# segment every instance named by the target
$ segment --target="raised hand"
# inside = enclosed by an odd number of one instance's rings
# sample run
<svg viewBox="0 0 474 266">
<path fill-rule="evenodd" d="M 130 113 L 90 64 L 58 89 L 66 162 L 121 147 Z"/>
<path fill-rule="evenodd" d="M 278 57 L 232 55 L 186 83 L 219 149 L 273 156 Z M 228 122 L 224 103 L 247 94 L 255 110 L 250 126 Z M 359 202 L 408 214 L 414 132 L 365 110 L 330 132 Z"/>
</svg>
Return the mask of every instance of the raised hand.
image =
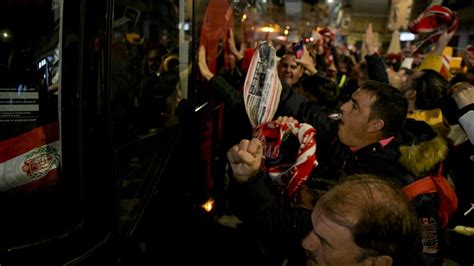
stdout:
<svg viewBox="0 0 474 266">
<path fill-rule="evenodd" d="M 371 23 L 370 22 L 366 30 L 365 39 L 365 47 L 367 51 L 367 55 L 373 55 L 376 51 L 375 39 L 373 31 L 373 28 Z"/>
<path fill-rule="evenodd" d="M 299 59 L 296 58 L 295 61 L 304 67 L 305 71 L 306 74 L 311 75 L 318 73 L 315 67 L 315 63 L 314 60 L 311 56 L 311 55 L 304 44 L 303 47 L 304 51 L 302 57 Z"/>
<path fill-rule="evenodd" d="M 466 82 L 463 82 L 463 84 L 458 85 L 463 87 L 462 88 L 455 91 L 452 96 L 454 99 L 459 109 L 460 109 L 470 104 L 474 104 L 474 86 Z"/>
<path fill-rule="evenodd" d="M 455 31 L 453 31 L 450 33 L 449 34 L 448 29 L 446 29 L 440 36 L 436 44 L 435 48 L 432 53 L 432 54 L 437 55 L 442 55 L 444 50 L 453 36 L 454 36 Z"/>
<path fill-rule="evenodd" d="M 200 72 L 202 75 L 206 80 L 210 80 L 214 75 L 210 70 L 207 64 L 206 59 L 206 52 L 204 46 L 200 46 L 199 50 L 198 59 L 198 64 Z"/>
<path fill-rule="evenodd" d="M 247 181 L 258 173 L 260 169 L 263 155 L 263 147 L 261 142 L 258 139 L 254 138 L 251 140 L 244 139 L 238 144 L 229 149 L 227 156 L 233 171 L 234 177 L 237 181 L 242 183 Z"/>
<path fill-rule="evenodd" d="M 235 45 L 235 41 L 234 34 L 232 29 L 230 29 L 229 32 L 229 37 L 228 42 L 230 51 L 236 56 L 237 60 L 241 60 L 243 57 L 243 49 L 242 49 L 243 44 L 241 44 L 241 51 L 238 51 Z"/>
</svg>

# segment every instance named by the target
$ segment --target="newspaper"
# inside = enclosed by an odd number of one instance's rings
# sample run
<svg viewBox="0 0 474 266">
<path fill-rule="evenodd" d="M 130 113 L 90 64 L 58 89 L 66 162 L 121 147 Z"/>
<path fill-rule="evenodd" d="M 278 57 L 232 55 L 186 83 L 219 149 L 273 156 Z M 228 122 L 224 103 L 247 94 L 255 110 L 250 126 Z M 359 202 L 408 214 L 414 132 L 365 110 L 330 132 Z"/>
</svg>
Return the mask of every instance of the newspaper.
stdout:
<svg viewBox="0 0 474 266">
<path fill-rule="evenodd" d="M 243 94 L 246 111 L 252 125 L 254 127 L 262 123 L 271 121 L 277 109 L 280 98 L 282 87 L 277 71 L 276 52 L 274 48 L 269 46 L 267 42 L 263 42 L 259 46 L 252 58 L 247 75 L 245 80 Z"/>
</svg>

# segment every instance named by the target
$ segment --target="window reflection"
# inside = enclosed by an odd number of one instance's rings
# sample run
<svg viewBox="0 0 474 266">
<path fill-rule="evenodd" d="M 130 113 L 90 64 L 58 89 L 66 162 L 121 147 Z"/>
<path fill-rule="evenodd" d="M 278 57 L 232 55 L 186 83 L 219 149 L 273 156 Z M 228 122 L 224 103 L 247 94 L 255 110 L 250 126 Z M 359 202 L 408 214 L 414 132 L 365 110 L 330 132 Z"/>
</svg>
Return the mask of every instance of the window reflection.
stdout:
<svg viewBox="0 0 474 266">
<path fill-rule="evenodd" d="M 58 118 L 58 101 L 60 73 L 59 47 L 60 1 L 5 1 L 0 4 L 0 200 L 8 205 L 3 209 L 2 222 L 7 225 L 0 229 L 1 245 L 13 246 L 29 244 L 49 237 L 64 230 L 66 217 L 64 209 L 66 202 L 62 198 L 58 185 L 61 181 L 61 146 L 59 130 L 60 124 Z M 62 218 L 58 217 L 59 212 L 64 214 Z"/>
<path fill-rule="evenodd" d="M 117 150 L 117 157 L 119 168 L 117 179 L 119 189 L 121 230 L 123 234 L 132 234 L 141 214 L 158 183 L 170 153 L 175 147 L 179 132 L 174 129 L 182 123 L 176 112 L 180 101 L 187 96 L 189 70 L 191 61 L 189 57 L 191 36 L 192 1 L 142 1 L 139 5 L 133 1 L 119 1 L 115 3 L 111 55 L 111 111 L 113 123 L 114 144 Z"/>
</svg>

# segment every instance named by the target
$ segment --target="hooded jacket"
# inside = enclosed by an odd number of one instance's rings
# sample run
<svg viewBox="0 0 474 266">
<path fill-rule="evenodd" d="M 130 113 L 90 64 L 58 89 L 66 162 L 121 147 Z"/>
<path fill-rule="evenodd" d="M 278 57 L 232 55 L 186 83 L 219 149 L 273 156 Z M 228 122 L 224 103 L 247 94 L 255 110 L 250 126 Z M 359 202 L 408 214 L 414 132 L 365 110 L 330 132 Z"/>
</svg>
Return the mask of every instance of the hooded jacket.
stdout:
<svg viewBox="0 0 474 266">
<path fill-rule="evenodd" d="M 448 146 L 445 138 L 436 134 L 430 126 L 423 122 L 408 119 L 404 130 L 401 137 L 402 141 L 400 148 L 400 163 L 408 170 L 415 180 L 423 178 L 429 175 L 436 175 L 442 162 L 446 160 L 448 152 Z M 440 251 L 443 245 L 442 240 L 442 230 L 440 222 L 438 218 L 438 211 L 440 207 L 439 199 L 438 195 L 434 193 L 418 195 L 412 201 L 419 218 L 421 225 L 423 250 L 425 261 L 428 265 L 441 265 L 443 261 L 441 257 Z"/>
</svg>

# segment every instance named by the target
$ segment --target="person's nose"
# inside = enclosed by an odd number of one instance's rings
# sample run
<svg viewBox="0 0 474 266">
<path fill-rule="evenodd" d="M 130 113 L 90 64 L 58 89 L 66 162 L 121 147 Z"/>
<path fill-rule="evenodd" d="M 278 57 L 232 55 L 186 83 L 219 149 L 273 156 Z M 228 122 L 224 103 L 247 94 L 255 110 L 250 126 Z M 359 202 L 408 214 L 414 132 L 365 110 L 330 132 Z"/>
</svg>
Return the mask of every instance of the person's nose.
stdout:
<svg viewBox="0 0 474 266">
<path fill-rule="evenodd" d="M 339 109 L 342 114 L 348 111 L 348 107 L 350 106 L 350 101 L 347 101 L 345 102 L 341 105 Z"/>
<path fill-rule="evenodd" d="M 310 232 L 302 241 L 302 245 L 305 250 L 308 251 L 309 254 L 312 254 L 316 252 L 319 248 L 319 243 L 318 239 L 314 233 L 312 232 Z"/>
</svg>

